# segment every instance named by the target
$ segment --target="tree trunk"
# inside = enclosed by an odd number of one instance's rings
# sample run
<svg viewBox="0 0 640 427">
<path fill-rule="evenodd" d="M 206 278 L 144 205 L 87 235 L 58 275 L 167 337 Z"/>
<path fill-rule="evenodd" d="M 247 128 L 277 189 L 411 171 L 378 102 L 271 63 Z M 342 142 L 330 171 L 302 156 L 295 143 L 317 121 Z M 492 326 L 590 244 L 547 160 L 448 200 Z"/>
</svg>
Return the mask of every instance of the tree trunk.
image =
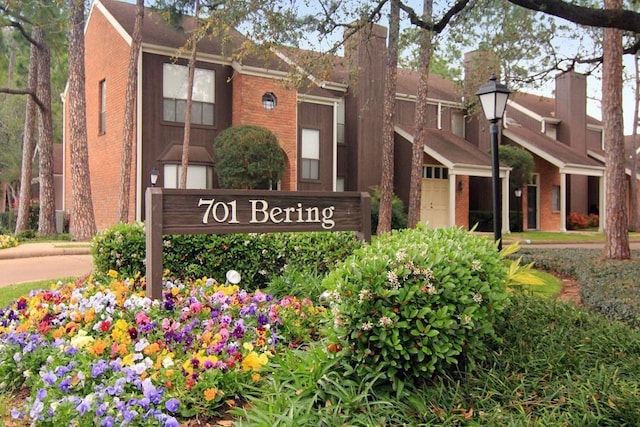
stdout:
<svg viewBox="0 0 640 427">
<path fill-rule="evenodd" d="M 605 161 L 607 166 L 605 173 L 607 202 L 606 207 L 606 219 L 604 256 L 608 259 L 630 259 L 630 251 L 627 227 L 628 223 L 625 184 L 625 160 L 622 119 L 622 31 L 617 29 L 604 28 L 603 61 L 602 102 L 605 142 Z M 605 9 L 621 9 L 622 5 L 621 0 L 605 0 Z"/>
<path fill-rule="evenodd" d="M 137 0 L 136 16 L 133 33 L 128 68 L 128 77 L 125 98 L 125 106 L 120 180 L 119 207 L 118 221 L 128 223 L 131 186 L 131 173 L 132 153 L 134 142 L 134 116 L 136 103 L 137 81 L 138 71 L 137 67 L 141 42 L 142 28 L 144 13 L 144 0 Z"/>
<path fill-rule="evenodd" d="M 31 184 L 33 172 L 33 162 L 35 147 L 35 136 L 36 104 L 32 96 L 28 96 L 26 100 L 25 116 L 23 138 L 23 145 L 21 169 L 20 204 L 19 202 L 15 231 L 15 235 L 25 231 L 29 228 L 29 219 L 31 199 Z M 35 92 L 38 84 L 38 49 L 35 45 L 31 45 L 28 74 L 28 88 Z"/>
<path fill-rule="evenodd" d="M 394 120 L 397 79 L 398 50 L 399 34 L 399 0 L 391 0 L 389 19 L 389 40 L 385 78 L 385 89 L 383 111 L 382 169 L 381 184 L 381 191 L 377 230 L 378 235 L 389 233 L 391 229 L 394 180 Z"/>
<path fill-rule="evenodd" d="M 3 213 L 7 211 L 7 184 L 4 182 L 0 182 L 0 213 Z"/>
<path fill-rule="evenodd" d="M 192 107 L 192 96 L 195 72 L 197 52 L 198 32 L 197 25 L 190 39 L 191 47 L 191 54 L 188 67 L 188 78 L 187 95 L 185 116 L 183 146 L 181 164 L 181 171 L 180 184 L 179 188 L 186 189 L 187 181 L 190 142 Z M 195 19 L 198 20 L 199 16 L 199 0 L 196 0 L 195 7 Z"/>
<path fill-rule="evenodd" d="M 41 29 L 34 28 L 34 38 L 39 42 L 38 53 L 38 81 L 36 95 L 45 108 L 38 110 L 39 123 L 38 128 L 39 168 L 39 218 L 38 233 L 43 236 L 56 235 L 55 208 L 55 196 L 53 162 L 53 129 L 51 105 L 50 49 L 46 43 Z"/>
<path fill-rule="evenodd" d="M 84 0 L 68 0 L 68 4 L 71 14 L 68 24 L 68 59 L 69 63 L 68 98 L 68 115 L 69 119 L 68 128 L 71 162 L 71 176 L 72 198 L 70 231 L 77 240 L 89 240 L 96 234 L 96 228 L 92 200 L 88 155 L 86 119 L 85 79 L 84 56 Z"/>
<path fill-rule="evenodd" d="M 638 211 L 638 184 L 637 180 L 638 166 L 637 167 L 638 158 L 637 152 L 638 146 L 638 121 L 640 102 L 640 80 L 639 57 L 637 53 L 634 57 L 635 85 L 635 102 L 633 122 L 632 152 L 631 156 L 632 164 L 630 182 L 630 231 L 636 231 L 640 230 L 640 215 Z"/>
<path fill-rule="evenodd" d="M 424 148 L 426 141 L 426 133 L 425 129 L 427 117 L 428 105 L 428 86 L 429 66 L 433 52 L 432 39 L 432 33 L 426 30 L 422 30 L 420 37 L 420 56 L 419 69 L 420 79 L 418 84 L 416 106 L 414 122 L 414 129 L 415 135 L 412 150 L 412 156 L 408 214 L 408 228 L 415 228 L 420 220 L 422 181 L 422 173 L 424 153 Z M 430 23 L 432 15 L 433 0 L 424 0 L 423 5 L 423 19 Z"/>
</svg>

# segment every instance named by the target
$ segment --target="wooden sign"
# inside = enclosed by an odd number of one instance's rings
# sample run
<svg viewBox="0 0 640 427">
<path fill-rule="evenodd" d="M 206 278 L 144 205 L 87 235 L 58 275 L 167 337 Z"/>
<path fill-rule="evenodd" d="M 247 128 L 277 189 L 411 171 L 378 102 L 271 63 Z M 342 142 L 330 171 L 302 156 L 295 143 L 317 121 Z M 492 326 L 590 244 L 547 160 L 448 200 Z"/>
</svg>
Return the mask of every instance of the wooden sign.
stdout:
<svg viewBox="0 0 640 427">
<path fill-rule="evenodd" d="M 370 241 L 371 213 L 370 197 L 368 193 L 350 192 L 284 192 L 257 190 L 181 190 L 150 187 L 146 192 L 146 295 L 154 299 L 162 299 L 162 260 L 163 234 L 215 234 L 281 232 L 338 231 L 357 231 L 363 240 Z"/>
</svg>

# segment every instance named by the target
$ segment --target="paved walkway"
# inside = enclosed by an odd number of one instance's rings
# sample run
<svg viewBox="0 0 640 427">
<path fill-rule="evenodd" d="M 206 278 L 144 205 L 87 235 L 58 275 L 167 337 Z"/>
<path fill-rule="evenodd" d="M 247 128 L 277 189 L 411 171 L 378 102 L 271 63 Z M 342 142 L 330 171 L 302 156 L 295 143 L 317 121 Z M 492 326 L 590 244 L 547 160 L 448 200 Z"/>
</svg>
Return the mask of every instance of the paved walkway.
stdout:
<svg viewBox="0 0 640 427">
<path fill-rule="evenodd" d="M 15 284 L 44 280 L 86 276 L 93 271 L 93 259 L 90 253 L 90 247 L 88 243 L 65 242 L 38 243 L 30 243 L 22 244 L 14 248 L 0 249 L 0 287 Z"/>
</svg>

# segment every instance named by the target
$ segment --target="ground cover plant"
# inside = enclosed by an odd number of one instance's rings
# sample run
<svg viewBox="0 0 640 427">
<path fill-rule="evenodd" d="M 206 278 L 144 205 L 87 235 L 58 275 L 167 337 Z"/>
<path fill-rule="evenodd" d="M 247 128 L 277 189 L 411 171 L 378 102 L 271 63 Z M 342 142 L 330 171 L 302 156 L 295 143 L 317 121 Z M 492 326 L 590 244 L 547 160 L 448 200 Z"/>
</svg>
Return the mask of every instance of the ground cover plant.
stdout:
<svg viewBox="0 0 640 427">
<path fill-rule="evenodd" d="M 525 248 L 521 253 L 527 262 L 534 262 L 537 268 L 544 269 L 575 278 L 579 284 L 580 296 L 585 306 L 614 320 L 623 321 L 636 327 L 640 327 L 640 286 L 638 282 L 638 273 L 640 269 L 640 252 L 632 250 L 632 259 L 621 261 L 603 259 L 601 250 L 593 249 L 574 249 L 570 251 L 559 249 L 539 249 Z"/>
</svg>

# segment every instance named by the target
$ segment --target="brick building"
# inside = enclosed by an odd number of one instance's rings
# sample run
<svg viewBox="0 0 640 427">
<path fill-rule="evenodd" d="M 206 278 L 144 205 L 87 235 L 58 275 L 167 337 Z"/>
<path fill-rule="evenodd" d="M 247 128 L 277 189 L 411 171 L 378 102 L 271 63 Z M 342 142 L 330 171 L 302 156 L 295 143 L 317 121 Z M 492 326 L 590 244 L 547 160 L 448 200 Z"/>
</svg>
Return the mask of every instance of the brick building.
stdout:
<svg viewBox="0 0 640 427">
<path fill-rule="evenodd" d="M 324 77 L 310 76 L 306 85 L 293 89 L 287 78 L 302 51 L 290 49 L 234 60 L 230 53 L 245 39 L 237 32 L 224 47 L 216 39 L 204 38 L 198 45 L 188 184 L 190 188 L 212 188 L 216 187 L 213 141 L 218 133 L 231 126 L 250 124 L 266 127 L 276 135 L 286 155 L 286 170 L 278 188 L 284 190 L 325 191 L 367 191 L 381 182 L 382 106 L 387 33 L 384 27 L 374 26 L 346 42 L 347 56 L 335 58 L 329 73 Z M 557 100 L 516 93 L 509 102 L 501 134 L 502 144 L 515 144 L 533 153 L 536 165 L 534 179 L 517 199 L 508 186 L 509 167 L 500 166 L 503 214 L 503 232 L 509 232 L 509 213 L 516 205 L 524 214 L 518 228 L 557 231 L 566 229 L 565 216 L 572 211 L 587 213 L 591 207 L 602 208 L 604 165 L 596 158 L 602 151 L 596 144 L 602 137 L 602 125 L 586 115 L 586 85 L 582 76 L 572 73 L 558 77 Z M 430 74 L 427 141 L 424 147 L 424 159 L 421 220 L 434 227 L 454 225 L 469 228 L 475 212 L 491 211 L 491 164 L 487 124 L 468 114 L 460 85 Z M 98 230 L 116 223 L 127 66 L 135 16 L 135 5 L 115 0 L 97 0 L 92 7 L 85 32 L 85 48 L 88 142 L 92 191 Z M 143 220 L 145 190 L 150 184 L 149 177 L 153 168 L 160 170 L 159 186 L 174 187 L 178 186 L 182 147 L 187 61 L 179 52 L 186 42 L 186 34 L 171 27 L 149 9 L 145 14 L 138 72 L 135 143 L 132 168 L 130 220 Z M 398 69 L 395 123 L 395 193 L 407 203 L 418 75 L 413 71 Z M 65 153 L 65 206 L 70 206 L 69 150 Z M 187 30 L 192 23 L 187 16 L 182 24 Z"/>
</svg>

